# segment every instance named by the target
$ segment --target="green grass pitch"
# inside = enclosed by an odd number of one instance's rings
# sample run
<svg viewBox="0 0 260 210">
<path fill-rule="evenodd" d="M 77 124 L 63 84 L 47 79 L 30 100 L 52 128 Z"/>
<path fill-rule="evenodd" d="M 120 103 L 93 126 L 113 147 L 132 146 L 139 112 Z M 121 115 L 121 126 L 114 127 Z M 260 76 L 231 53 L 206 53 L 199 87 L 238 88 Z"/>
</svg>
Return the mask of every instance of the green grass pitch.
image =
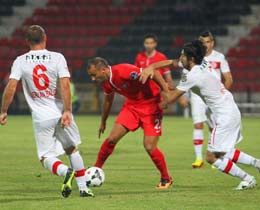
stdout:
<svg viewBox="0 0 260 210">
<path fill-rule="evenodd" d="M 99 188 L 93 188 L 96 198 L 80 198 L 74 181 L 73 192 L 70 198 L 66 199 L 61 198 L 60 189 L 63 178 L 52 175 L 39 164 L 36 154 L 31 118 L 27 116 L 10 116 L 6 126 L 0 127 L 0 142 L 1 146 L 0 161 L 0 210 L 8 210 L 105 210 L 241 210 L 260 210 L 260 187 L 250 190 L 239 192 L 232 190 L 241 181 L 237 179 L 214 170 L 207 164 L 201 169 L 192 169 L 191 164 L 194 159 L 192 143 L 192 126 L 191 119 L 187 119 L 172 117 L 165 117 L 163 125 L 163 135 L 160 141 L 159 146 L 165 154 L 170 172 L 174 179 L 174 184 L 170 189 L 161 191 L 155 190 L 155 186 L 159 181 L 159 174 L 143 148 L 142 141 L 142 131 L 140 130 L 134 133 L 130 133 L 121 140 L 114 153 L 108 160 L 104 166 L 106 180 L 103 186 Z M 109 117 L 106 132 L 99 141 L 97 137 L 97 132 L 100 120 L 100 116 L 77 116 L 76 118 L 82 137 L 82 144 L 80 148 L 86 166 L 91 166 L 94 162 L 100 145 L 108 134 L 115 117 Z M 243 132 L 244 140 L 237 146 L 243 151 L 260 158 L 260 126 L 259 119 L 253 119 L 245 118 L 243 122 Z M 241 166 L 248 172 L 255 176 L 260 184 L 260 173 L 252 167 Z M 68 163 L 67 157 L 63 157 L 64 162 Z M 205 153 L 206 141 L 203 148 Z M 208 136 L 206 130 L 204 136 Z"/>
</svg>

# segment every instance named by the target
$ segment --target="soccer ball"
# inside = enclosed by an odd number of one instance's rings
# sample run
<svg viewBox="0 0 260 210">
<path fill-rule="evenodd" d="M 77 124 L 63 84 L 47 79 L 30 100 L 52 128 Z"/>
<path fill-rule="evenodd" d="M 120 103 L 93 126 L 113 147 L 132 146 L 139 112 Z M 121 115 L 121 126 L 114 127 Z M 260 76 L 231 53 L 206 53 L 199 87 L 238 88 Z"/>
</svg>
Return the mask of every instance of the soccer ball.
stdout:
<svg viewBox="0 0 260 210">
<path fill-rule="evenodd" d="M 91 167 L 87 169 L 86 168 L 85 174 L 86 178 L 86 182 L 87 186 L 94 187 L 100 187 L 103 183 L 105 180 L 105 176 L 104 172 L 101 168 L 95 167 Z"/>
</svg>

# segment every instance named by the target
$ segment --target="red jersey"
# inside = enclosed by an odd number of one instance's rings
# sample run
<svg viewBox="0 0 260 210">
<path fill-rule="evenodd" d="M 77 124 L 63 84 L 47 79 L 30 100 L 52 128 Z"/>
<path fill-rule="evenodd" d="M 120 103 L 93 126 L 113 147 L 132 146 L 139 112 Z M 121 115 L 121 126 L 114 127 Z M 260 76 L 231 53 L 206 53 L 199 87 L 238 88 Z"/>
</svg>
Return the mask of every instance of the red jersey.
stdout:
<svg viewBox="0 0 260 210">
<path fill-rule="evenodd" d="M 155 50 L 155 54 L 151 57 L 148 58 L 145 52 L 141 52 L 137 54 L 135 61 L 135 65 L 138 67 L 143 68 L 145 68 L 151 64 L 155 63 L 160 61 L 167 60 L 167 58 L 163 53 L 156 51 Z M 168 73 L 171 71 L 167 68 L 161 68 L 163 69 L 158 69 L 158 70 L 162 76 L 166 73 Z"/>
<path fill-rule="evenodd" d="M 110 68 L 110 76 L 109 81 L 107 81 L 103 82 L 104 93 L 107 94 L 112 94 L 110 93 L 116 92 L 126 97 L 127 98 L 127 102 L 134 102 L 132 103 L 150 101 L 149 99 L 157 101 L 160 97 L 159 95 L 160 91 L 160 87 L 152 80 L 148 80 L 145 84 L 142 84 L 139 80 L 139 75 L 141 72 L 141 68 L 135 66 L 130 64 L 119 64 L 111 67 Z"/>
</svg>

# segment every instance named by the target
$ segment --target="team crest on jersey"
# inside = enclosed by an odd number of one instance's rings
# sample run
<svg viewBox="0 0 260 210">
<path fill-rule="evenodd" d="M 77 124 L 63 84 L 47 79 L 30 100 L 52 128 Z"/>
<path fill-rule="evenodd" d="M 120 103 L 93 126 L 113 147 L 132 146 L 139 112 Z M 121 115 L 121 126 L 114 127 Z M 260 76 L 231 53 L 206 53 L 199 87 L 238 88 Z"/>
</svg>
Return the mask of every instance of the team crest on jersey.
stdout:
<svg viewBox="0 0 260 210">
<path fill-rule="evenodd" d="M 187 74 L 185 73 L 183 73 L 181 77 L 181 81 L 184 82 L 188 81 L 187 80 Z"/>
<path fill-rule="evenodd" d="M 130 76 L 131 80 L 136 80 L 138 77 L 138 73 L 134 71 L 130 73 Z"/>
</svg>

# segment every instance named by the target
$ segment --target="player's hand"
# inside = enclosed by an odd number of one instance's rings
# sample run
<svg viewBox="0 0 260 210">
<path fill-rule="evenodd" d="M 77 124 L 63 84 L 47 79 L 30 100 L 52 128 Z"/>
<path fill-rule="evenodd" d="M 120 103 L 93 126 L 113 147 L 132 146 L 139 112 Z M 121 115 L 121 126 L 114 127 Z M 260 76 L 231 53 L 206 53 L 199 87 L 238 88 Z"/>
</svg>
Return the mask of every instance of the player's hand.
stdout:
<svg viewBox="0 0 260 210">
<path fill-rule="evenodd" d="M 168 98 L 169 92 L 163 91 L 162 90 L 160 94 L 162 99 L 162 100 L 159 105 L 160 108 L 163 109 L 167 109 L 168 107 Z"/>
<path fill-rule="evenodd" d="M 106 123 L 104 122 L 102 122 L 98 131 L 98 137 L 100 140 L 101 134 L 103 134 L 106 128 Z"/>
<path fill-rule="evenodd" d="M 140 83 L 141 81 L 143 85 L 149 78 L 152 79 L 154 75 L 154 69 L 152 67 L 148 67 L 144 69 L 143 69 L 140 75 L 139 79 Z"/>
<path fill-rule="evenodd" d="M 1 113 L 0 118 L 0 123 L 1 125 L 5 125 L 7 122 L 7 113 L 5 112 L 3 113 Z"/>
<path fill-rule="evenodd" d="M 62 116 L 61 119 L 61 125 L 62 127 L 66 127 L 69 126 L 72 120 L 72 115 L 70 111 L 65 111 Z"/>
<path fill-rule="evenodd" d="M 178 59 L 173 59 L 172 62 L 172 66 L 177 69 L 182 68 L 183 68 L 183 66 L 180 60 Z"/>
</svg>

